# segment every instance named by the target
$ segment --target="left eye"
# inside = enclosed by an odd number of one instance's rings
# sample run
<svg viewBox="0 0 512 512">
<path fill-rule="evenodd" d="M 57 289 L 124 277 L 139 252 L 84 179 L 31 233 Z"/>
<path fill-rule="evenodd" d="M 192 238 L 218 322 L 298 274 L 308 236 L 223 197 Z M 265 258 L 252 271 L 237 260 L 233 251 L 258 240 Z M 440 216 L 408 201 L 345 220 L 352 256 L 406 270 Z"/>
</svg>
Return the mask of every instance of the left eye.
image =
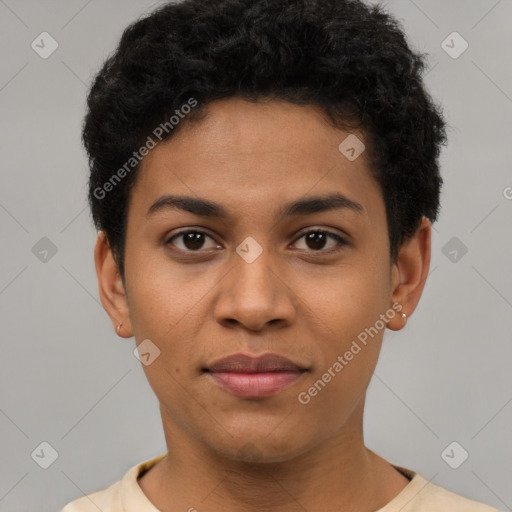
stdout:
<svg viewBox="0 0 512 512">
<path fill-rule="evenodd" d="M 297 240 L 304 239 L 305 243 L 309 246 L 308 248 L 314 252 L 334 252 L 340 248 L 336 249 L 336 245 L 341 246 L 347 245 L 347 242 L 340 236 L 338 234 L 323 230 L 312 230 L 302 234 Z M 323 250 L 329 238 L 337 242 L 327 250 Z"/>
</svg>

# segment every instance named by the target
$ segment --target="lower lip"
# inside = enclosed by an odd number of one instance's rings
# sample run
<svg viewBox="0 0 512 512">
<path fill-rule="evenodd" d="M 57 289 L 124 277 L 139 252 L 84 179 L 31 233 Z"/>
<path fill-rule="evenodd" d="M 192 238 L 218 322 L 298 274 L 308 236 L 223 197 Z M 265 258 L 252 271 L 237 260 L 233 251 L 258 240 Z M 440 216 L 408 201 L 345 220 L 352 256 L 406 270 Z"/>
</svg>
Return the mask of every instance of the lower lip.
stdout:
<svg viewBox="0 0 512 512">
<path fill-rule="evenodd" d="M 295 382 L 301 377 L 302 372 L 296 372 L 285 371 L 281 372 L 242 373 L 226 372 L 209 372 L 209 374 L 220 387 L 226 391 L 236 396 L 243 398 L 260 398 L 272 396 L 287 388 Z"/>
</svg>

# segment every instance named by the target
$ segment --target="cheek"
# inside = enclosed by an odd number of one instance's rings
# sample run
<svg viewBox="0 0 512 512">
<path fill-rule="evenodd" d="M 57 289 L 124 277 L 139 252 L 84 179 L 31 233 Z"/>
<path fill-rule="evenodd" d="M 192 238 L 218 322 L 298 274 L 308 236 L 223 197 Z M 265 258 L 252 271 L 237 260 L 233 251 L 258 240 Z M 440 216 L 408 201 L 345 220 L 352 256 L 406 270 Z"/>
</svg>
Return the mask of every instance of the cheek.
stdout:
<svg viewBox="0 0 512 512">
<path fill-rule="evenodd" d="M 389 306 L 389 274 L 382 265 L 378 266 L 368 261 L 361 261 L 354 264 L 347 264 L 341 265 L 322 277 L 321 281 L 315 280 L 315 284 L 311 283 L 306 287 L 309 291 L 307 299 L 308 306 L 323 320 L 331 335 L 339 336 L 345 341 L 356 336 L 367 327 L 370 327 Z"/>
<path fill-rule="evenodd" d="M 166 257 L 162 256 L 154 259 L 149 263 L 139 264 L 135 258 L 132 261 L 132 271 L 129 276 L 127 271 L 127 282 L 130 298 L 130 316 L 136 339 L 140 336 L 165 340 L 169 337 L 177 336 L 176 331 L 182 330 L 184 325 L 191 322 L 191 319 L 198 315 L 205 295 L 217 282 L 211 272 L 192 268 L 192 265 L 184 266 L 179 266 L 168 261 Z"/>
<path fill-rule="evenodd" d="M 174 400 L 183 393 L 180 383 L 197 376 L 203 348 L 198 341 L 205 337 L 201 335 L 202 326 L 209 321 L 208 294 L 219 283 L 219 276 L 205 270 L 199 271 L 191 266 L 176 267 L 167 262 L 154 262 L 140 271 L 130 273 L 131 280 L 127 282 L 130 295 L 130 318 L 135 338 L 138 345 L 148 338 L 157 348 L 158 357 L 149 365 L 143 367 L 147 378 L 156 395 L 162 400 Z M 183 409 L 188 409 L 188 405 L 184 402 Z"/>
<path fill-rule="evenodd" d="M 349 402 L 356 400 L 366 388 L 377 362 L 385 329 L 385 322 L 379 317 L 389 309 L 389 296 L 388 275 L 383 264 L 378 265 L 367 261 L 348 266 L 340 267 L 338 271 L 325 280 L 322 287 L 317 289 L 309 301 L 312 313 L 309 320 L 316 325 L 318 348 L 321 362 L 308 382 L 309 386 L 313 385 L 315 389 L 304 389 L 316 404 L 312 407 L 336 403 L 336 407 L 344 404 L 344 408 L 349 407 Z"/>
<path fill-rule="evenodd" d="M 197 364 L 194 358 L 196 350 L 192 349 L 196 332 L 200 307 L 199 301 L 203 294 L 186 283 L 182 276 L 168 272 L 159 271 L 155 266 L 151 266 L 151 271 L 138 273 L 131 283 L 130 318 L 135 338 L 139 346 L 148 339 L 155 345 L 150 345 L 158 356 L 147 366 L 141 358 L 142 366 L 151 387 L 161 403 L 177 403 L 178 410 L 189 411 L 190 404 L 184 391 L 182 381 L 189 378 L 194 374 Z"/>
<path fill-rule="evenodd" d="M 315 367 L 313 372 L 298 392 L 295 398 L 308 413 L 308 417 L 315 424 L 314 418 L 324 418 L 325 428 L 336 430 L 348 420 L 353 410 L 363 399 L 379 357 L 384 329 L 379 325 L 375 327 L 381 311 L 373 315 L 363 308 L 343 309 L 338 307 L 338 314 L 330 316 L 329 331 L 330 339 L 325 341 L 318 347 L 321 363 Z"/>
</svg>

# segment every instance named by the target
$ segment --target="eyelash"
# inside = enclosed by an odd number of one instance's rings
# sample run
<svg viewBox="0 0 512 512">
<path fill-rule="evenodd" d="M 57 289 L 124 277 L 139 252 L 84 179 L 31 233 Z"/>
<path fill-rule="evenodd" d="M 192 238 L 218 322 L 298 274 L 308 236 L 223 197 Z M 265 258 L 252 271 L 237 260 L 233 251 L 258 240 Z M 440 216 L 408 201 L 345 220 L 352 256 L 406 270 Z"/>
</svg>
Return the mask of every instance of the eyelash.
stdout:
<svg viewBox="0 0 512 512">
<path fill-rule="evenodd" d="M 337 247 L 326 250 L 321 249 L 316 251 L 314 250 L 306 251 L 315 254 L 332 254 L 338 252 L 344 248 L 344 246 L 348 246 L 349 244 L 346 240 L 336 233 L 327 230 L 316 228 L 318 229 L 312 229 L 301 234 L 295 239 L 294 243 L 295 243 L 302 238 L 311 233 L 320 233 L 336 240 L 339 244 Z M 172 241 L 179 237 L 190 233 L 203 234 L 213 239 L 215 238 L 207 232 L 197 229 L 187 229 L 179 232 L 175 234 L 166 241 L 164 245 L 172 245 Z M 174 249 L 178 251 L 188 253 L 199 253 L 203 250 L 187 250 L 176 248 Z"/>
</svg>

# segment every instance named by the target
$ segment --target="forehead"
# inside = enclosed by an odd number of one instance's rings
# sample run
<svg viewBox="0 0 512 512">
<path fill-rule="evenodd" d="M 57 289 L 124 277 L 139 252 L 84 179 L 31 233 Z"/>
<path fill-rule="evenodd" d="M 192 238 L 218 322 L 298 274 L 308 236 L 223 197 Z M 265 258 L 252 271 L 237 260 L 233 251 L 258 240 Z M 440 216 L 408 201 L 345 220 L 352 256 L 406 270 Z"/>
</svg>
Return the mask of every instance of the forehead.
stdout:
<svg viewBox="0 0 512 512">
<path fill-rule="evenodd" d="M 183 124 L 174 136 L 150 151 L 141 164 L 130 207 L 145 213 L 162 194 L 173 194 L 202 197 L 225 205 L 228 213 L 254 212 L 254 207 L 268 211 L 272 203 L 289 203 L 291 199 L 310 195 L 318 196 L 337 191 L 355 202 L 361 203 L 365 212 L 383 206 L 379 186 L 371 175 L 364 150 L 356 159 L 350 160 L 339 148 L 350 134 L 332 126 L 319 108 L 311 105 L 301 106 L 282 101 L 271 101 L 255 103 L 236 98 L 214 102 L 207 106 L 205 117 L 198 121 Z M 365 137 L 358 132 L 357 137 L 362 144 Z"/>
</svg>

